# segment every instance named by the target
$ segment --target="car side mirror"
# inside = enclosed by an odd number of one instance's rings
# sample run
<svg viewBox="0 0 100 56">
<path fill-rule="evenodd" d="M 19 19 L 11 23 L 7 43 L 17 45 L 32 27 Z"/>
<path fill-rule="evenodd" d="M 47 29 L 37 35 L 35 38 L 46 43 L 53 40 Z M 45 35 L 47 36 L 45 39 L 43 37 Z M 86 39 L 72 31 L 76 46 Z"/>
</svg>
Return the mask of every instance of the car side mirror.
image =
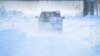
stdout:
<svg viewBox="0 0 100 56">
<path fill-rule="evenodd" d="M 37 16 L 35 16 L 35 18 L 40 18 Z"/>
<path fill-rule="evenodd" d="M 62 18 L 63 19 L 65 19 L 64 15 Z"/>
</svg>

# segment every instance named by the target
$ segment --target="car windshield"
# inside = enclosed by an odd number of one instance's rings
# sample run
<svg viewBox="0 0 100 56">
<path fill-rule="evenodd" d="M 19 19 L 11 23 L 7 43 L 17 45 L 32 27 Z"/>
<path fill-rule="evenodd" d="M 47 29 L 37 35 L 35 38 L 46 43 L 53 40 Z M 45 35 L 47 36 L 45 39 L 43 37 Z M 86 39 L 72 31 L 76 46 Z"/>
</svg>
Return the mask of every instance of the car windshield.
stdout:
<svg viewBox="0 0 100 56">
<path fill-rule="evenodd" d="M 40 16 L 40 18 L 45 19 L 50 19 L 50 17 L 60 17 L 60 13 L 54 12 L 42 12 Z"/>
</svg>

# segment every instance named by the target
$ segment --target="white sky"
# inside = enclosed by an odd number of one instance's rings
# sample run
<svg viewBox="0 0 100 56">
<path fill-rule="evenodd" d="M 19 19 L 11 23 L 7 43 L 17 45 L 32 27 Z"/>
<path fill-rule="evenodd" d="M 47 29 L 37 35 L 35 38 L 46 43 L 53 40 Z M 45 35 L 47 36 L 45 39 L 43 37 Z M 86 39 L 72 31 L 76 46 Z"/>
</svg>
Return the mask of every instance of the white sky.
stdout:
<svg viewBox="0 0 100 56">
<path fill-rule="evenodd" d="M 63 1 L 57 2 L 59 1 L 54 1 L 50 2 L 49 0 L 49 2 L 45 1 L 39 1 L 41 2 L 35 1 L 0 1 L 0 6 L 4 6 L 8 9 L 12 10 L 16 10 L 21 11 L 25 13 L 31 14 L 35 15 L 33 14 L 40 14 L 41 11 L 53 11 L 58 10 L 56 11 L 61 11 L 61 12 L 63 15 L 66 11 L 66 14 L 70 14 L 75 13 L 81 10 L 82 10 L 82 6 L 83 8 L 82 4 L 83 5 L 81 1 L 79 4 L 79 1 L 73 1 L 75 2 L 69 1 Z M 80 3 L 80 7 L 79 5 Z M 78 6 L 79 6 L 79 7 L 78 8 Z M 80 8 L 81 6 L 81 9 Z"/>
</svg>

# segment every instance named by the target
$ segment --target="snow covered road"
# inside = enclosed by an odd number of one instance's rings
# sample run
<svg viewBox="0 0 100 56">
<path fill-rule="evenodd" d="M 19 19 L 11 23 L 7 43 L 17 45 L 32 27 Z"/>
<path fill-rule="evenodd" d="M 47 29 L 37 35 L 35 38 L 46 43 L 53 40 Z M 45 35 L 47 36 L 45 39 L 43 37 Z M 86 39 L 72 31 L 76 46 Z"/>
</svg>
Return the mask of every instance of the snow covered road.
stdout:
<svg viewBox="0 0 100 56">
<path fill-rule="evenodd" d="M 99 31 L 100 25 L 100 19 L 97 19 L 93 18 L 95 19 L 86 18 L 88 19 L 84 18 L 80 19 L 74 18 L 76 19 L 64 19 L 63 22 L 63 29 L 62 33 L 48 32 L 39 32 L 38 27 L 38 23 L 37 19 L 30 19 L 19 21 L 20 20 L 10 21 L 0 21 L 0 56 L 99 56 L 100 50 L 99 50 L 97 54 L 96 50 L 97 52 L 96 45 L 100 45 L 100 29 Z M 98 49 L 100 49 L 99 47 Z"/>
</svg>

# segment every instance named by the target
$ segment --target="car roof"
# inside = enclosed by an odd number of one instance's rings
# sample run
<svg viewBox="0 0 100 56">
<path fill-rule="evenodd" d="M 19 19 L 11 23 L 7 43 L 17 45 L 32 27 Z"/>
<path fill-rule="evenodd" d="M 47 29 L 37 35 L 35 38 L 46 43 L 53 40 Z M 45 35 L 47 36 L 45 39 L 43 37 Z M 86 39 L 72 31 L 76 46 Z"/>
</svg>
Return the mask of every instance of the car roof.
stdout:
<svg viewBox="0 0 100 56">
<path fill-rule="evenodd" d="M 60 11 L 43 11 L 40 13 L 60 13 Z"/>
</svg>

